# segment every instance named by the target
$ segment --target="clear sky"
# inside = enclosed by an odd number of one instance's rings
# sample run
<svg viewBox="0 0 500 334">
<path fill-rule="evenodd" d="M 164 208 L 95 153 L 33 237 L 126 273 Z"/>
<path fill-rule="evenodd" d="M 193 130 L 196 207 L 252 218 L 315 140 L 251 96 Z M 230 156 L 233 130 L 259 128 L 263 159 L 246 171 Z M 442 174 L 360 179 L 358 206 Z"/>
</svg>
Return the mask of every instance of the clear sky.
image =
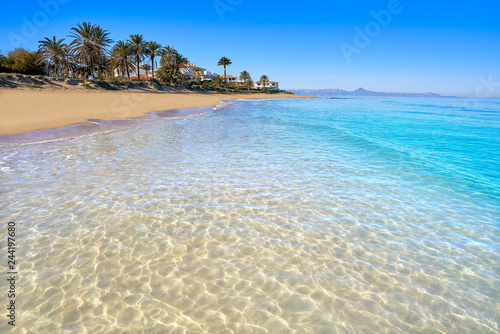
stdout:
<svg viewBox="0 0 500 334">
<path fill-rule="evenodd" d="M 234 64 L 228 68 L 228 74 L 236 75 L 247 69 L 256 81 L 263 73 L 280 82 L 280 87 L 285 89 L 308 88 L 336 88 L 352 90 L 362 87 L 369 90 L 400 92 L 433 92 L 448 95 L 490 97 L 500 97 L 500 2 L 491 0 L 457 1 L 422 0 L 322 1 L 236 0 L 165 1 L 24 0 L 1 3 L 3 14 L 0 23 L 0 50 L 5 53 L 17 46 L 35 50 L 40 39 L 47 37 L 68 38 L 69 31 L 77 22 L 89 21 L 110 31 L 112 40 L 126 39 L 131 34 L 143 34 L 146 39 L 175 47 L 191 61 L 211 71 L 222 73 L 222 68 L 215 66 L 221 56 L 228 56 Z"/>
</svg>

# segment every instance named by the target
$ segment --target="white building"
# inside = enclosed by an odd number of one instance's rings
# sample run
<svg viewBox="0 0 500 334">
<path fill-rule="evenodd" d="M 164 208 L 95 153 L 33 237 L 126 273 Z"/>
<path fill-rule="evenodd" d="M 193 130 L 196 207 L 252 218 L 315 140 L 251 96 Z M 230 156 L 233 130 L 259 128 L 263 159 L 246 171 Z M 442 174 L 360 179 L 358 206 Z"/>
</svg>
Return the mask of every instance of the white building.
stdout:
<svg viewBox="0 0 500 334">
<path fill-rule="evenodd" d="M 209 81 L 216 77 L 218 74 L 207 70 L 207 69 L 197 66 L 196 67 L 196 63 L 192 62 L 194 63 L 189 63 L 182 66 L 184 67 L 180 68 L 180 70 L 184 75 L 195 80 L 193 77 L 193 73 L 196 68 L 199 68 L 201 71 L 199 79 L 202 81 Z"/>
<path fill-rule="evenodd" d="M 226 75 L 226 82 L 229 83 L 237 83 L 238 81 L 238 77 L 233 75 Z"/>
<path fill-rule="evenodd" d="M 244 86 L 245 85 L 245 81 L 238 78 L 240 77 L 232 75 L 227 75 L 227 82 L 230 83 L 236 84 L 240 86 Z"/>
<path fill-rule="evenodd" d="M 279 89 L 279 83 L 275 81 L 271 81 L 269 80 L 264 83 L 263 81 L 258 81 L 254 83 L 254 88 L 259 89 L 265 89 L 263 88 L 272 89 Z"/>
<path fill-rule="evenodd" d="M 214 79 L 212 78 L 218 77 L 216 76 L 219 74 L 211 72 L 206 70 L 203 71 L 202 72 L 202 81 L 209 81 Z"/>
<path fill-rule="evenodd" d="M 198 66 L 196 66 L 195 62 L 191 62 L 193 63 L 189 63 L 182 65 L 184 66 L 180 68 L 180 72 L 186 76 L 192 78 L 193 72 L 195 68 L 200 68 L 202 72 L 207 70 Z"/>
</svg>

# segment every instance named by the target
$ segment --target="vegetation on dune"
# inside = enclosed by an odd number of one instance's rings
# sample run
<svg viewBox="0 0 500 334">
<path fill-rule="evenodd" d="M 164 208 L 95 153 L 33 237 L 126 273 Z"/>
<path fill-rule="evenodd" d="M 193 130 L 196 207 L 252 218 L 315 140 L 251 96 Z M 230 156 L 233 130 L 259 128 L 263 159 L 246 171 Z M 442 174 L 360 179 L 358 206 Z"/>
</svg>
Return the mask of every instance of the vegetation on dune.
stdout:
<svg viewBox="0 0 500 334">
<path fill-rule="evenodd" d="M 215 87 L 220 88 L 224 82 L 224 79 L 219 75 L 217 76 L 212 80 Z"/>
<path fill-rule="evenodd" d="M 170 84 L 161 84 L 158 80 L 152 81 L 133 81 L 121 80 L 124 78 L 117 78 L 110 80 L 88 80 L 69 78 L 53 78 L 40 75 L 29 75 L 5 73 L 0 73 L 0 88 L 37 88 L 50 87 L 62 89 L 69 88 L 68 86 L 78 87 L 91 90 L 111 90 L 115 91 L 119 90 L 138 89 L 145 91 L 155 91 L 182 90 L 187 89 L 196 91 L 229 93 L 234 93 L 241 92 L 241 85 L 230 83 L 224 85 L 222 76 L 218 76 L 211 80 L 207 80 L 199 82 L 193 81 L 183 86 L 172 87 Z M 251 88 L 249 90 L 245 89 L 246 92 L 251 94 L 264 92 L 269 94 L 282 93 L 287 93 L 289 92 L 278 90 L 263 90 Z"/>
<path fill-rule="evenodd" d="M 228 82 L 226 70 L 233 62 L 226 56 L 222 56 L 216 65 L 224 67 L 224 75 L 214 77 L 204 73 L 202 68 L 190 66 L 185 66 L 190 63 L 185 56 L 172 46 L 165 47 L 154 41 L 146 41 L 142 34 L 131 34 L 128 40 L 119 40 L 113 45 L 114 41 L 110 37 L 110 32 L 104 29 L 100 25 L 89 22 L 82 22 L 71 28 L 67 38 L 46 37 L 38 42 L 38 50 L 33 52 L 22 48 L 17 48 L 6 55 L 0 52 L 0 73 L 18 73 L 24 75 L 45 75 L 62 80 L 71 85 L 76 85 L 73 79 L 93 79 L 101 82 L 86 83 L 82 86 L 88 88 L 117 89 L 124 89 L 116 83 L 130 82 L 132 77 L 136 76 L 139 81 L 145 76 L 146 81 L 150 77 L 155 89 L 162 90 L 162 84 L 201 90 L 232 91 L 239 91 L 243 86 L 249 91 L 253 88 L 254 83 L 248 71 L 241 71 L 238 83 Z M 9 82 L 4 76 L 0 78 L 1 87 L 20 87 L 39 86 L 37 82 Z M 268 82 L 267 76 L 262 76 L 261 81 Z"/>
</svg>

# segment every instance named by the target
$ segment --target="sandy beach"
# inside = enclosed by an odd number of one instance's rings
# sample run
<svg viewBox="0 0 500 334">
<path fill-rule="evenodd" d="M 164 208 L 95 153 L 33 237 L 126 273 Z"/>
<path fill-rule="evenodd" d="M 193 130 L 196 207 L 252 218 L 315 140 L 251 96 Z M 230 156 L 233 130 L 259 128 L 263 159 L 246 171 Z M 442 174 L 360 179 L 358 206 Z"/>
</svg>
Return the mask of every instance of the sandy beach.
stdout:
<svg viewBox="0 0 500 334">
<path fill-rule="evenodd" d="M 81 123 L 89 119 L 113 119 L 139 117 L 143 116 L 148 112 L 173 109 L 203 107 L 214 106 L 222 100 L 240 99 L 293 98 L 305 98 L 301 96 L 286 94 L 244 94 L 224 93 L 168 92 L 151 92 L 143 93 L 139 92 L 95 91 L 27 90 L 16 90 L 6 89 L 0 91 L 0 100 L 1 104 L 0 115 L 0 134 L 19 134 L 37 130 L 55 128 L 67 125 Z"/>
</svg>

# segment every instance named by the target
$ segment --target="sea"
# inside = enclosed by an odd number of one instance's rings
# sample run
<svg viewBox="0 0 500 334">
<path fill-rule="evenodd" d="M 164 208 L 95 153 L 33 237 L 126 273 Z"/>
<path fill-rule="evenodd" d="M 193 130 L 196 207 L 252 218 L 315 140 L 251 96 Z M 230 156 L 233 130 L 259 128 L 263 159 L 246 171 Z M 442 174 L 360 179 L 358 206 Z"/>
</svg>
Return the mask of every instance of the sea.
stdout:
<svg viewBox="0 0 500 334">
<path fill-rule="evenodd" d="M 8 302 L 15 300 L 15 325 L 20 333 L 500 333 L 500 99 L 355 97 L 351 98 L 324 97 L 315 99 L 235 100 L 177 117 L 152 117 L 102 129 L 109 121 L 93 120 L 93 132 L 66 128 L 4 139 L 0 149 L 0 185 L 3 246 L 0 251 L 2 273 L 0 333 L 10 333 Z M 9 228 L 15 226 L 15 265 L 9 270 L 7 240 Z M 7 271 L 15 272 L 15 298 L 8 297 Z"/>
</svg>

